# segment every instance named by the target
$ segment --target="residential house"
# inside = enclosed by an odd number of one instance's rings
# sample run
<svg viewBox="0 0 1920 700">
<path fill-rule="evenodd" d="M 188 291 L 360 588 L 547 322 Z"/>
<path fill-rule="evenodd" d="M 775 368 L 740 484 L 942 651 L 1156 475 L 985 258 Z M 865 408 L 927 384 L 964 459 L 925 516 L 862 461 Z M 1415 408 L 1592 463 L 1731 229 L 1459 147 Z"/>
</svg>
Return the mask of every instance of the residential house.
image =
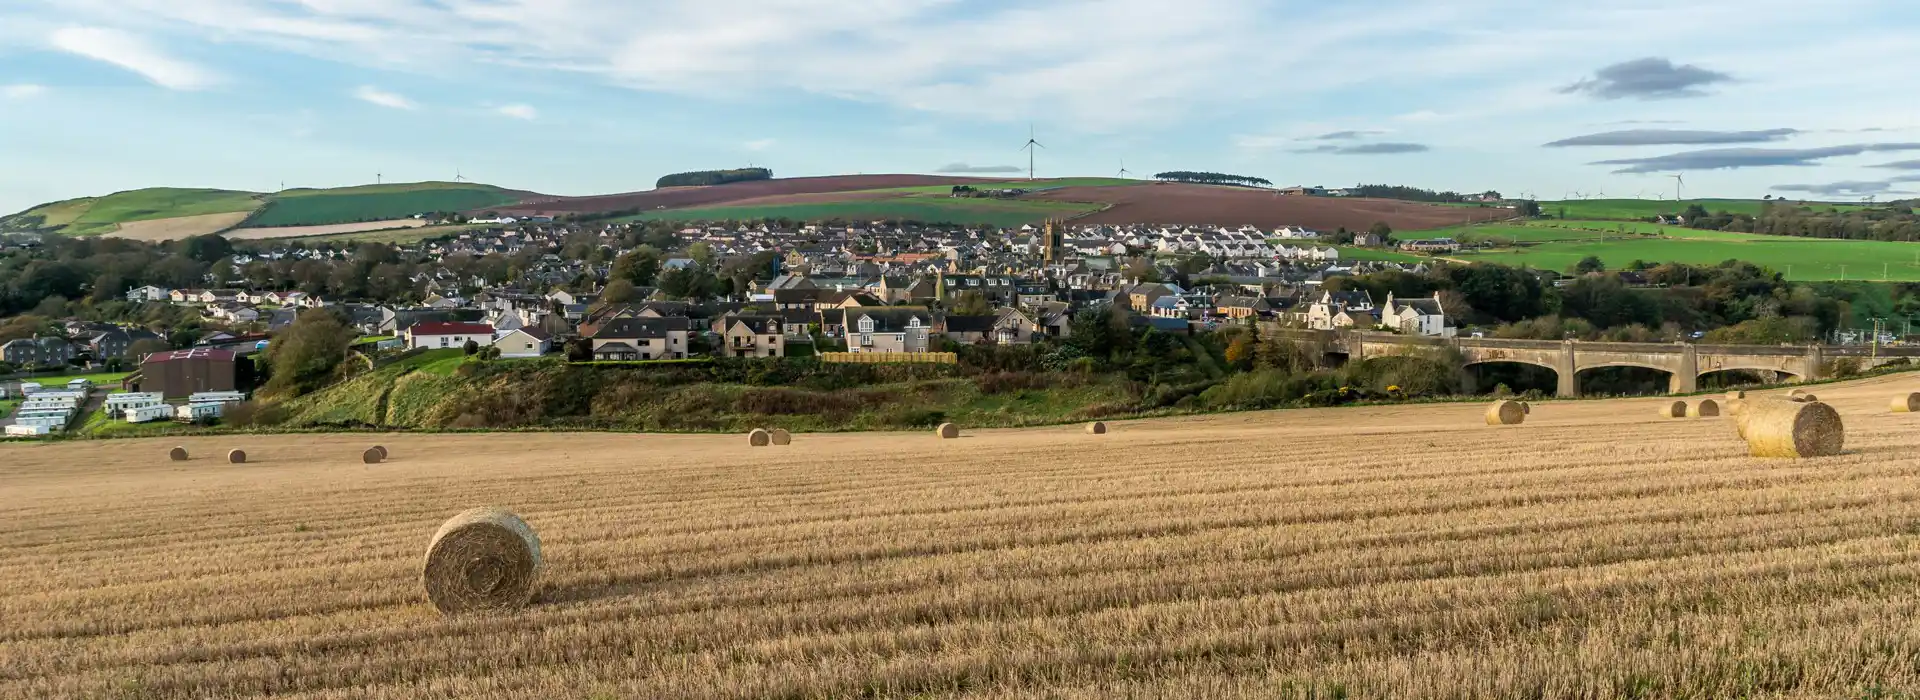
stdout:
<svg viewBox="0 0 1920 700">
<path fill-rule="evenodd" d="M 115 329 L 91 334 L 86 341 L 86 346 L 94 360 L 104 360 L 110 358 L 129 358 L 133 344 L 142 340 L 162 340 L 160 335 L 144 329 Z"/>
<path fill-rule="evenodd" d="M 494 342 L 494 330 L 492 326 L 482 323 L 438 322 L 424 322 L 412 325 L 405 330 L 404 336 L 410 349 L 433 348 L 461 348 L 468 342 L 473 342 L 482 347 L 489 346 Z"/>
<path fill-rule="evenodd" d="M 552 347 L 552 337 L 540 328 L 530 326 L 506 330 L 494 341 L 493 346 L 500 349 L 500 356 L 504 358 L 528 358 L 539 357 L 551 351 Z"/>
<path fill-rule="evenodd" d="M 962 344 L 983 344 L 994 342 L 996 338 L 996 327 L 999 317 L 995 315 L 947 315 L 942 320 L 944 324 L 943 334 L 949 339 Z"/>
<path fill-rule="evenodd" d="M 1438 238 L 1434 239 L 1428 239 L 1404 241 L 1400 243 L 1399 248 L 1404 251 L 1430 253 L 1454 253 L 1460 249 L 1461 244 L 1453 239 L 1449 238 Z"/>
<path fill-rule="evenodd" d="M 1336 329 L 1347 329 L 1370 330 L 1380 325 L 1380 320 L 1374 309 L 1347 308 L 1340 311 L 1333 317 L 1332 326 Z"/>
<path fill-rule="evenodd" d="M 1443 307 L 1437 294 L 1431 298 L 1398 299 L 1390 292 L 1381 310 L 1381 324 L 1400 333 L 1437 337 L 1451 337 L 1456 330 L 1447 326 Z"/>
<path fill-rule="evenodd" d="M 1305 320 L 1308 328 L 1316 330 L 1333 330 L 1336 326 L 1336 318 L 1343 312 L 1351 309 L 1357 312 L 1371 312 L 1374 308 L 1369 292 L 1362 290 L 1341 292 L 1323 291 L 1317 301 L 1307 307 Z M 1366 328 L 1373 327 L 1367 324 Z"/>
<path fill-rule="evenodd" d="M 1137 312 L 1148 313 L 1153 309 L 1154 302 L 1164 297 L 1184 293 L 1177 285 L 1158 283 L 1146 283 L 1131 286 L 1124 290 L 1124 296 L 1118 299 Z"/>
<path fill-rule="evenodd" d="M 847 309 L 848 325 L 848 351 L 858 353 L 883 352 L 924 352 L 929 350 L 929 335 L 933 327 L 932 318 L 925 309 L 882 308 L 868 309 Z"/>
<path fill-rule="evenodd" d="M 1214 299 L 1215 314 L 1230 318 L 1239 319 L 1264 316 L 1272 310 L 1272 306 L 1263 297 L 1222 294 Z"/>
<path fill-rule="evenodd" d="M 1003 345 L 1030 344 L 1034 336 L 1043 332 L 1037 323 L 1023 311 L 1010 307 L 997 309 L 993 329 L 993 342 Z"/>
<path fill-rule="evenodd" d="M 723 351 L 727 357 L 784 357 L 786 337 L 785 321 L 782 317 L 765 315 L 734 315 L 726 318 L 723 334 Z"/>
<path fill-rule="evenodd" d="M 152 285 L 148 285 L 129 290 L 125 297 L 127 301 L 136 303 L 149 302 L 164 302 L 171 301 L 172 290 Z"/>
<path fill-rule="evenodd" d="M 19 367 L 60 366 L 68 364 L 77 353 L 72 344 L 62 338 L 48 336 L 17 339 L 0 346 L 0 361 Z"/>
<path fill-rule="evenodd" d="M 596 328 L 590 339 L 594 360 L 635 360 L 684 359 L 689 355 L 692 321 L 684 317 L 635 317 L 612 318 Z"/>
</svg>

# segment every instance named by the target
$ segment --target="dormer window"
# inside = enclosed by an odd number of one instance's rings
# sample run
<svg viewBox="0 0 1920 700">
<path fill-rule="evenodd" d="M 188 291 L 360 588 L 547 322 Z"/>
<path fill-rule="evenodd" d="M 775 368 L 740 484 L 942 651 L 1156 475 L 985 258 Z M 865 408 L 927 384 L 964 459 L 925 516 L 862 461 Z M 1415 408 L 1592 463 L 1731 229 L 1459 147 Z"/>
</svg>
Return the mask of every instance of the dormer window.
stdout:
<svg viewBox="0 0 1920 700">
<path fill-rule="evenodd" d="M 915 317 L 909 320 L 908 328 L 919 328 L 921 325 L 920 321 L 918 317 Z"/>
<path fill-rule="evenodd" d="M 859 330 L 863 333 L 873 333 L 875 326 L 875 321 L 870 317 L 863 317 L 859 322 Z"/>
</svg>

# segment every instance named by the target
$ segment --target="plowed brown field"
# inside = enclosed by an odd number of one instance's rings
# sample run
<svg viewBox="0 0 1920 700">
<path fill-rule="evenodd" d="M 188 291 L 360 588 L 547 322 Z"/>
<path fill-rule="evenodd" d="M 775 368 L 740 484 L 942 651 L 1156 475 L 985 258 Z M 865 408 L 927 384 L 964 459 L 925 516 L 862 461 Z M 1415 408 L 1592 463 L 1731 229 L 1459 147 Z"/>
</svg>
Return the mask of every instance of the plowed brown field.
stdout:
<svg viewBox="0 0 1920 700">
<path fill-rule="evenodd" d="M 1328 698 L 1901 697 L 1920 688 L 1920 416 L 1887 414 L 1887 397 L 1920 381 L 1902 375 L 1817 389 L 1848 421 L 1847 455 L 1800 462 L 1749 459 L 1727 420 L 1660 420 L 1655 399 L 1537 403 L 1524 426 L 1485 427 L 1478 404 L 1303 410 L 1116 423 L 1105 437 L 1059 428 L 971 432 L 956 441 L 920 434 L 797 435 L 791 448 L 749 448 L 744 436 L 571 434 L 254 436 L 0 446 L 0 698 L 629 698 L 1027 697 Z M 538 530 L 549 565 L 534 605 L 518 614 L 442 619 L 423 598 L 418 571 L 429 537 L 444 518 L 484 503 L 514 509 Z M 391 447 L 392 462 L 368 467 L 356 459 L 374 441 Z M 232 466 L 212 457 L 243 447 L 253 462 Z M 165 461 L 176 442 L 194 451 L 192 462 Z"/>
<path fill-rule="evenodd" d="M 1292 224 L 1330 231 L 1341 226 L 1358 231 L 1383 220 L 1396 230 L 1419 230 L 1512 218 L 1512 210 L 1493 208 L 1449 207 L 1393 200 L 1295 196 L 1282 196 L 1273 191 L 1234 187 L 1169 183 L 1108 187 L 1073 187 L 1050 190 L 1030 197 L 1062 201 L 1111 203 L 1108 209 L 1075 220 L 1080 224 L 1204 224 L 1228 226 L 1251 225 L 1266 228 Z"/>
</svg>

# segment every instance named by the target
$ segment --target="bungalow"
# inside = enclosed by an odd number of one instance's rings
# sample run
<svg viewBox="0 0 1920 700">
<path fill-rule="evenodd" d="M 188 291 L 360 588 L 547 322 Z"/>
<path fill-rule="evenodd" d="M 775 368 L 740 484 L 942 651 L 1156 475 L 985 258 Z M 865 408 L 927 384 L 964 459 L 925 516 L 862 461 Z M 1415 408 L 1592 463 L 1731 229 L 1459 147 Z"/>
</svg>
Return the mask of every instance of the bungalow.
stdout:
<svg viewBox="0 0 1920 700">
<path fill-rule="evenodd" d="M 1432 253 L 1453 253 L 1458 251 L 1461 246 L 1458 242 L 1450 238 L 1428 239 L 1404 241 L 1398 246 L 1402 251 Z"/>
<path fill-rule="evenodd" d="M 424 322 L 409 327 L 403 332 L 409 349 L 434 348 L 461 348 L 469 341 L 483 347 L 492 345 L 494 341 L 494 330 L 491 325 L 479 323 L 433 322 Z"/>
<path fill-rule="evenodd" d="M 500 349 L 500 356 L 504 358 L 528 358 L 539 357 L 551 351 L 552 339 L 550 335 L 536 327 L 523 327 L 505 331 L 492 345 Z"/>
</svg>

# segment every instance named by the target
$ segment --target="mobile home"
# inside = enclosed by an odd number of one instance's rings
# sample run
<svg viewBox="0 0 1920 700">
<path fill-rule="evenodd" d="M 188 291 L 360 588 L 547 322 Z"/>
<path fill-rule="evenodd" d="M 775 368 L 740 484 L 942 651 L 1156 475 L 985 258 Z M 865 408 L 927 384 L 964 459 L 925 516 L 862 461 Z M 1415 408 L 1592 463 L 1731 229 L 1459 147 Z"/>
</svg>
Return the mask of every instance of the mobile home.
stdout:
<svg viewBox="0 0 1920 700">
<path fill-rule="evenodd" d="M 183 422 L 190 422 L 214 419 L 222 416 L 222 404 L 216 403 L 195 403 L 176 407 L 175 412 L 175 420 Z"/>
<path fill-rule="evenodd" d="M 175 415 L 175 408 L 166 404 L 162 403 L 128 408 L 121 412 L 126 422 L 131 423 L 144 423 L 159 420 L 167 420 Z"/>
<path fill-rule="evenodd" d="M 30 437 L 47 435 L 50 431 L 49 427 L 38 425 L 16 424 L 5 427 L 5 434 L 9 436 L 26 436 Z"/>
<path fill-rule="evenodd" d="M 117 412 L 123 410 L 164 404 L 164 396 L 158 392 L 142 392 L 140 393 L 126 393 L 109 395 L 105 401 L 105 407 L 111 412 Z"/>
</svg>

